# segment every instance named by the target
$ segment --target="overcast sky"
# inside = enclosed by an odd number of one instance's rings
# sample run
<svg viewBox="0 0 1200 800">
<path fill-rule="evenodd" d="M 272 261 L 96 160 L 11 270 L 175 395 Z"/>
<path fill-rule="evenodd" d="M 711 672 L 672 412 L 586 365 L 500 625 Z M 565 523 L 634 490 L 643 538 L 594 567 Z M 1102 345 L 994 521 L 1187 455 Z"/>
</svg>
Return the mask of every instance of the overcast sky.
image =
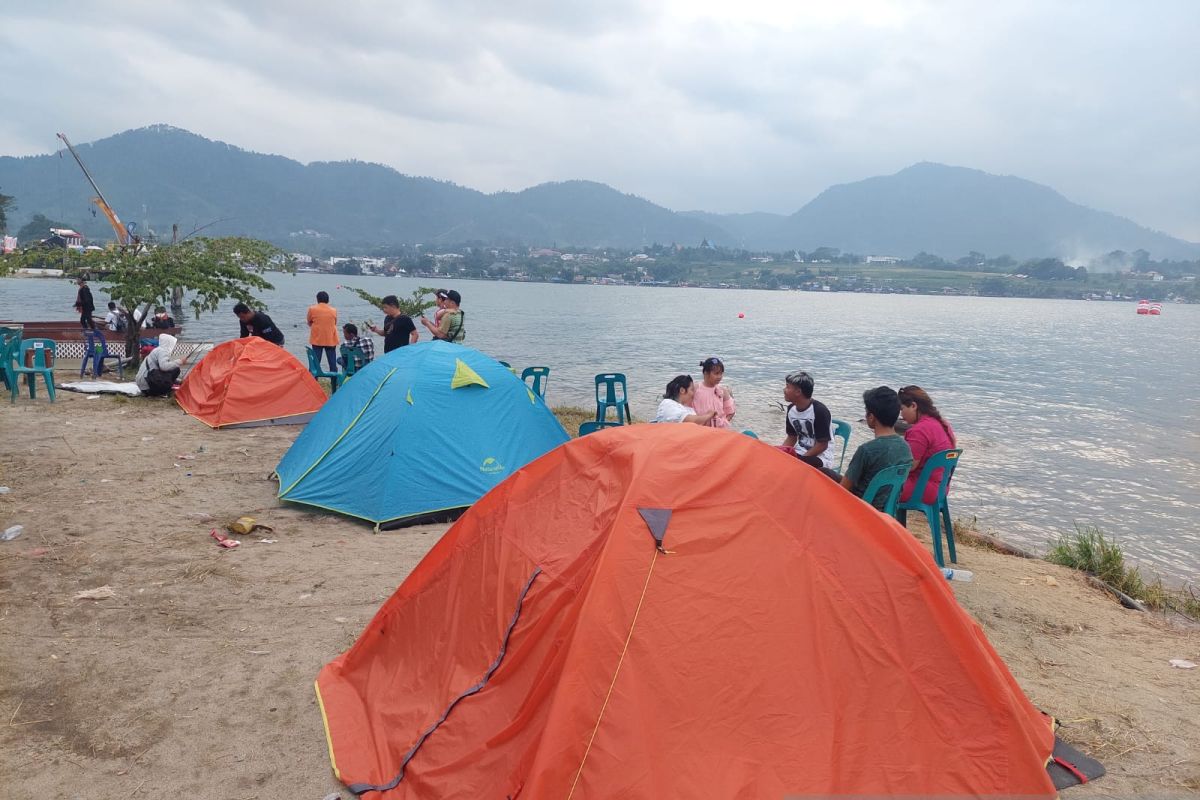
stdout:
<svg viewBox="0 0 1200 800">
<path fill-rule="evenodd" d="M 477 0 L 164 2 L 160 0 L 19 3 L 12 0 L 0 16 L 0 155 L 27 155 L 55 151 L 57 130 L 82 143 L 160 121 L 248 149 L 308 161 L 358 158 L 492 192 L 576 177 L 600 181 L 677 210 L 793 212 L 829 185 L 894 172 L 917 161 L 934 161 L 1023 177 L 1049 185 L 1073 200 L 1200 242 L 1200 2 L 1193 0 L 942 2 L 761 2 L 757 0 Z"/>
</svg>

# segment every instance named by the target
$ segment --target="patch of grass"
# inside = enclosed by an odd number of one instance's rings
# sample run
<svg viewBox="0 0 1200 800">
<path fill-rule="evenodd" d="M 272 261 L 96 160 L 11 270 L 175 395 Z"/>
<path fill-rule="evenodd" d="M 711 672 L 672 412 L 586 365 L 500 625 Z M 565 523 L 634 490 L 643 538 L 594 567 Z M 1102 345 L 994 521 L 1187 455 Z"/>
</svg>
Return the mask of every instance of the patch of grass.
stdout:
<svg viewBox="0 0 1200 800">
<path fill-rule="evenodd" d="M 1170 610 L 1200 621 L 1200 597 L 1193 586 L 1186 586 L 1176 589 L 1165 586 L 1159 577 L 1148 582 L 1142 575 L 1139 567 L 1127 565 L 1121 547 L 1116 540 L 1105 536 L 1098 527 L 1077 525 L 1074 532 L 1060 536 L 1045 557 L 1050 562 L 1082 571 L 1098 578 L 1116 589 L 1156 610 Z"/>
<path fill-rule="evenodd" d="M 1088 573 L 1130 596 L 1139 599 L 1146 587 L 1137 567 L 1126 567 L 1123 553 L 1118 543 L 1113 539 L 1108 538 L 1095 526 L 1077 526 L 1072 534 L 1063 534 L 1051 548 L 1046 557 L 1048 561 Z"/>
</svg>

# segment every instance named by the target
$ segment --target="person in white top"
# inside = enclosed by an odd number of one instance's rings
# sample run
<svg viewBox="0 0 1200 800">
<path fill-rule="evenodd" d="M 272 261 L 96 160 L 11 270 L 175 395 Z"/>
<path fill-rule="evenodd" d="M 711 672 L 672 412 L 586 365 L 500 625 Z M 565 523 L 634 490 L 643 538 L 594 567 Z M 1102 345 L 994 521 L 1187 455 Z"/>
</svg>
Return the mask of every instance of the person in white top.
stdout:
<svg viewBox="0 0 1200 800">
<path fill-rule="evenodd" d="M 690 404 L 694 400 L 696 388 L 692 377 L 688 375 L 678 375 L 668 384 L 664 396 L 659 405 L 654 422 L 688 422 L 704 425 L 709 424 L 715 415 L 715 411 L 702 414 L 697 414 Z"/>
<path fill-rule="evenodd" d="M 145 396 L 163 396 L 169 394 L 174 383 L 178 378 L 182 369 L 188 363 L 191 353 L 178 362 L 170 359 L 177 344 L 176 338 L 168 334 L 163 334 L 159 337 L 159 344 L 142 361 L 135 379 L 137 386 Z"/>
</svg>

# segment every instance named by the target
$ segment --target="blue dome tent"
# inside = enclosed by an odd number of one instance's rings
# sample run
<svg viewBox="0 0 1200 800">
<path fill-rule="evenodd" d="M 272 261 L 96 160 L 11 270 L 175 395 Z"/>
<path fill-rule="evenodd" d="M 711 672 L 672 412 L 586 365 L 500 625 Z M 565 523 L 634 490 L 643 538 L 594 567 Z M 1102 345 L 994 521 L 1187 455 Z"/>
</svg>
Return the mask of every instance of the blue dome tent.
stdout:
<svg viewBox="0 0 1200 800">
<path fill-rule="evenodd" d="M 315 506 L 371 521 L 383 529 L 449 518 L 469 506 L 512 473 L 570 438 L 546 404 L 509 370 L 490 357 L 461 345 L 435 341 L 402 347 L 371 362 L 334 394 L 308 424 L 278 464 L 279 499 Z"/>
</svg>

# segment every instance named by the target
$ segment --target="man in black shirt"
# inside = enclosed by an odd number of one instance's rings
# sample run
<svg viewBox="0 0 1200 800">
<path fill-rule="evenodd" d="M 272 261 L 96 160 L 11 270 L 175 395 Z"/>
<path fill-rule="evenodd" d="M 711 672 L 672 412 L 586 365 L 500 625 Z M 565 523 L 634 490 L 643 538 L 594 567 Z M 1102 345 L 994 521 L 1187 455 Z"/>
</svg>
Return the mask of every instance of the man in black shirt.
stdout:
<svg viewBox="0 0 1200 800">
<path fill-rule="evenodd" d="M 81 328 L 86 329 L 94 329 L 93 315 L 95 311 L 94 299 L 85 279 L 80 277 L 77 281 L 78 289 L 77 297 L 75 303 L 75 307 L 80 313 L 80 320 Z"/>
<path fill-rule="evenodd" d="M 234 312 L 240 320 L 240 335 L 243 339 L 248 336 L 257 336 L 265 340 L 282 347 L 284 343 L 284 337 L 282 333 L 268 315 L 260 311 L 256 311 L 250 308 L 244 303 L 238 303 L 234 308 Z"/>
<path fill-rule="evenodd" d="M 382 308 L 387 317 L 382 331 L 371 325 L 371 331 L 384 336 L 384 352 L 388 353 L 395 349 L 414 343 L 418 340 L 419 334 L 412 320 L 408 315 L 401 313 L 396 295 L 388 295 L 382 299 Z"/>
</svg>

